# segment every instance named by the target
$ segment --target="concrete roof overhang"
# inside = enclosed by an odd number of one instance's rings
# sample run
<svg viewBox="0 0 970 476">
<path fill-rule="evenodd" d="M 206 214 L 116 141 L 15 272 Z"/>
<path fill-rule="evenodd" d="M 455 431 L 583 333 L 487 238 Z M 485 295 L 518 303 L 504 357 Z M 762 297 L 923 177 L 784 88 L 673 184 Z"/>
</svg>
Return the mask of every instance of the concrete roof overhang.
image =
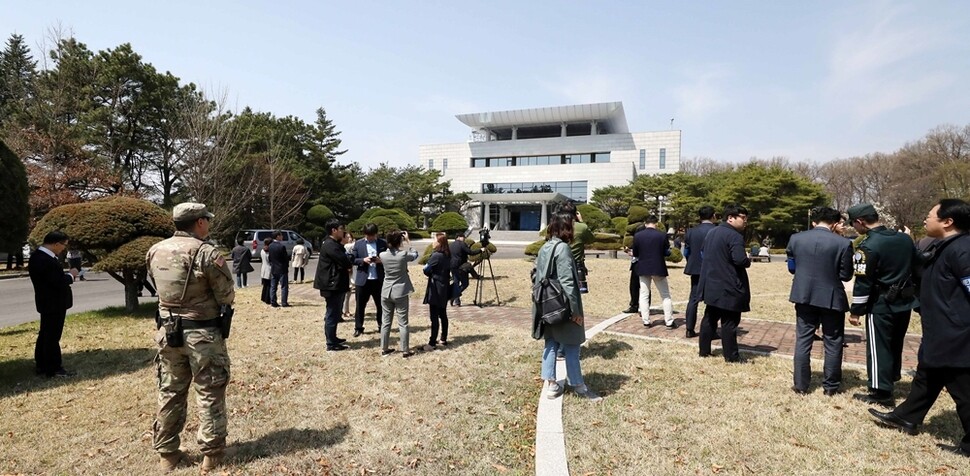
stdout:
<svg viewBox="0 0 970 476">
<path fill-rule="evenodd" d="M 491 128 L 499 128 L 517 126 L 534 126 L 595 121 L 608 123 L 610 133 L 629 133 L 622 102 L 601 103 L 527 109 L 461 114 L 455 116 L 461 122 L 474 129 Z"/>
<path fill-rule="evenodd" d="M 564 202 L 570 200 L 564 195 L 557 192 L 546 192 L 542 193 L 482 193 L 468 194 L 472 200 L 484 203 L 497 204 L 537 204 L 543 202 Z"/>
</svg>

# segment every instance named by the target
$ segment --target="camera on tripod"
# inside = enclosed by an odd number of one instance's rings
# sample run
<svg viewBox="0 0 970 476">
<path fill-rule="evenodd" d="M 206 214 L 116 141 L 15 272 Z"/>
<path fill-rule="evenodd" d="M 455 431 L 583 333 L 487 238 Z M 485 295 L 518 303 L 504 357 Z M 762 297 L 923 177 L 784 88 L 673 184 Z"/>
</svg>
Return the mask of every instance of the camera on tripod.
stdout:
<svg viewBox="0 0 970 476">
<path fill-rule="evenodd" d="M 490 231 L 486 228 L 482 228 L 479 232 L 480 237 L 479 241 L 483 249 L 488 246 L 490 241 Z"/>
</svg>

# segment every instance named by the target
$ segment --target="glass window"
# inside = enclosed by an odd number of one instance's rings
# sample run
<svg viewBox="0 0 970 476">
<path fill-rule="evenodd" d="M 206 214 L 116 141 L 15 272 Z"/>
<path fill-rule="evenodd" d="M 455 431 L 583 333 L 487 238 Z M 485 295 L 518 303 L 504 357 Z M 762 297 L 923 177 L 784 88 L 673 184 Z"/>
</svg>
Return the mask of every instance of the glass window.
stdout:
<svg viewBox="0 0 970 476">
<path fill-rule="evenodd" d="M 473 167 L 487 167 L 487 159 L 473 159 L 472 166 Z"/>
<path fill-rule="evenodd" d="M 446 158 L 445 157 L 442 161 L 442 172 L 444 172 L 448 167 L 448 159 Z"/>
<path fill-rule="evenodd" d="M 666 152 L 666 148 L 661 148 L 659 152 L 659 169 L 665 169 Z"/>
<path fill-rule="evenodd" d="M 646 168 L 646 153 L 645 149 L 640 149 L 639 166 L 640 169 L 642 170 Z"/>
<path fill-rule="evenodd" d="M 610 162 L 610 152 L 603 152 L 599 153 L 596 153 L 594 157 L 594 162 L 599 163 L 606 163 Z"/>
<path fill-rule="evenodd" d="M 429 159 L 428 162 L 428 169 L 434 169 L 434 159 Z"/>
</svg>

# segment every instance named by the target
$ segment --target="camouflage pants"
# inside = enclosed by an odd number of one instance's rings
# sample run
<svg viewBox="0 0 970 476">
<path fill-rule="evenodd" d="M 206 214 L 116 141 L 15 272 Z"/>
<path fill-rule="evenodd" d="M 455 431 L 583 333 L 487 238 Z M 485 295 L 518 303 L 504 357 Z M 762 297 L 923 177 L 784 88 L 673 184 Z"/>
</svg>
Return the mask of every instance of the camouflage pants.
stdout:
<svg viewBox="0 0 970 476">
<path fill-rule="evenodd" d="M 197 439 L 203 453 L 210 454 L 222 450 L 225 446 L 227 431 L 227 414 L 225 401 L 226 389 L 230 375 L 230 362 L 225 342 L 218 329 L 198 329 L 184 330 L 184 347 L 175 348 L 166 345 L 164 329 L 160 329 L 156 335 L 159 350 L 155 360 L 159 392 L 158 409 L 153 426 L 153 447 L 160 453 L 169 453 L 177 451 L 180 445 L 180 434 L 186 422 L 188 392 L 190 384 L 194 385 L 200 421 Z"/>
</svg>

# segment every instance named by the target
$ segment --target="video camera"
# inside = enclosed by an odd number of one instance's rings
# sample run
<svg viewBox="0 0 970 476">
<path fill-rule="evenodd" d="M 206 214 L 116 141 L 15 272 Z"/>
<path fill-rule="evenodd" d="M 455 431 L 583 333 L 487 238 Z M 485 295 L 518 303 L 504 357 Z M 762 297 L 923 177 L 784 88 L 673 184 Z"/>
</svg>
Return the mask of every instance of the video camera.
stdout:
<svg viewBox="0 0 970 476">
<path fill-rule="evenodd" d="M 490 232 L 488 228 L 484 228 L 479 231 L 480 238 L 479 241 L 483 248 L 488 246 L 490 241 Z"/>
</svg>

